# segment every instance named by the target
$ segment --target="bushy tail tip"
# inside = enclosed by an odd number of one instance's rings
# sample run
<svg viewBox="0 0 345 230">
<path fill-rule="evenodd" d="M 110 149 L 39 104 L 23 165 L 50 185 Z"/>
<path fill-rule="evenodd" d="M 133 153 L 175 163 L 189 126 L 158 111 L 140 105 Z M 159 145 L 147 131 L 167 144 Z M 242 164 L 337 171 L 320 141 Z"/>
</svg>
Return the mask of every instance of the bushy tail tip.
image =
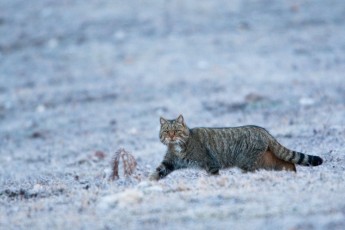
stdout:
<svg viewBox="0 0 345 230">
<path fill-rule="evenodd" d="M 321 157 L 317 156 L 312 156 L 312 158 L 310 164 L 313 166 L 317 166 L 322 164 L 323 163 L 323 159 Z"/>
</svg>

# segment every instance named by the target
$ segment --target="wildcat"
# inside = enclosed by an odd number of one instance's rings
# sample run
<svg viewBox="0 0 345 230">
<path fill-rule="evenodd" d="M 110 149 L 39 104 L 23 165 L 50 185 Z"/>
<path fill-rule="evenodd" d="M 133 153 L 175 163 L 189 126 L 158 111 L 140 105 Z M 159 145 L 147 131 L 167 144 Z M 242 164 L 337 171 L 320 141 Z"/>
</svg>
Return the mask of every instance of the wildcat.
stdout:
<svg viewBox="0 0 345 230">
<path fill-rule="evenodd" d="M 296 171 L 295 164 L 307 166 L 316 166 L 322 164 L 323 160 L 317 156 L 308 155 L 298 152 L 290 150 L 280 144 L 268 131 L 263 128 L 256 126 L 227 127 L 221 128 L 195 128 L 189 129 L 186 124 L 181 114 L 177 119 L 171 120 L 160 118 L 161 129 L 159 135 L 161 142 L 167 146 L 167 151 L 161 164 L 157 167 L 155 172 L 151 174 L 150 179 L 155 180 L 161 179 L 173 171 L 178 169 L 190 167 L 197 167 L 205 169 L 210 175 L 218 175 L 220 169 L 230 167 L 238 167 L 245 171 L 253 171 L 259 169 Z"/>
</svg>

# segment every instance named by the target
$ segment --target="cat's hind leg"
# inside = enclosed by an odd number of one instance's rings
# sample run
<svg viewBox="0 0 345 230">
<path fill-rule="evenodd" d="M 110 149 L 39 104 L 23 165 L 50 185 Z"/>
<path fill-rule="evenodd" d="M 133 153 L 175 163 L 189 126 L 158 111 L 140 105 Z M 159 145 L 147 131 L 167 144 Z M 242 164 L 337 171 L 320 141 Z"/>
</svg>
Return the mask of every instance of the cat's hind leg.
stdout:
<svg viewBox="0 0 345 230">
<path fill-rule="evenodd" d="M 282 160 L 275 156 L 274 153 L 269 150 L 268 150 L 261 154 L 261 155 L 257 162 L 257 165 L 258 169 L 261 168 L 269 170 L 283 170 L 292 171 L 296 172 L 296 169 L 295 164 Z"/>
</svg>

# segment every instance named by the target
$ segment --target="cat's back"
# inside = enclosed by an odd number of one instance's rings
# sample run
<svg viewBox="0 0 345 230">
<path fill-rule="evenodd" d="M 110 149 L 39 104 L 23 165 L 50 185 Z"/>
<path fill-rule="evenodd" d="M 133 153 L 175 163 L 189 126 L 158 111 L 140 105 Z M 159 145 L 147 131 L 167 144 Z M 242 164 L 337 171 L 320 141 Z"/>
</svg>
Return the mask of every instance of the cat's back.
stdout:
<svg viewBox="0 0 345 230">
<path fill-rule="evenodd" d="M 238 153 L 247 152 L 251 152 L 255 149 L 265 149 L 268 143 L 271 138 L 269 133 L 265 129 L 261 127 L 250 125 L 234 127 L 221 127 L 217 128 L 199 127 L 191 129 L 191 136 L 193 140 L 192 143 L 203 148 L 210 150 L 216 154 L 220 163 L 224 167 L 231 166 L 234 162 L 235 157 Z"/>
<path fill-rule="evenodd" d="M 215 128 L 211 127 L 198 127 L 191 129 L 191 136 L 194 141 L 192 142 L 197 142 L 212 148 L 219 150 L 226 150 L 228 146 L 245 142 L 254 142 L 260 140 L 260 142 L 268 142 L 272 137 L 268 132 L 268 131 L 261 127 L 252 125 L 245 125 L 247 126 L 229 127 L 219 127 Z"/>
<path fill-rule="evenodd" d="M 239 136 L 248 135 L 250 136 L 255 135 L 264 134 L 268 133 L 267 130 L 261 127 L 253 125 L 244 125 L 246 126 L 228 127 L 196 127 L 191 129 L 191 131 L 192 135 L 198 138 L 208 138 L 212 139 L 212 137 L 220 137 Z"/>
</svg>

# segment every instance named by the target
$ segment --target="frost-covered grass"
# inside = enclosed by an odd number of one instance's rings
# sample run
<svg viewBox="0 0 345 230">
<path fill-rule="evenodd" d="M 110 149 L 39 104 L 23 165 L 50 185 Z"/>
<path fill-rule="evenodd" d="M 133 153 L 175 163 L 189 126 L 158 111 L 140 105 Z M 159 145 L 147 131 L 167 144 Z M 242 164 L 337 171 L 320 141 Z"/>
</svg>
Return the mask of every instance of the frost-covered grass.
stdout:
<svg viewBox="0 0 345 230">
<path fill-rule="evenodd" d="M 98 1 L 35 1 L 10 0 L 1 2 L 0 30 L 0 229 L 273 229 L 345 229 L 345 121 L 345 83 L 343 74 L 345 70 L 345 29 L 344 2 L 340 0 L 303 2 L 279 1 L 214 1 Z M 325 160 L 323 165 L 313 168 L 297 167 L 297 173 L 260 171 L 253 173 L 243 173 L 237 169 L 223 169 L 217 177 L 209 176 L 202 170 L 189 169 L 177 171 L 157 182 L 148 181 L 148 176 L 162 160 L 165 148 L 158 140 L 159 116 L 175 118 L 179 114 L 183 114 L 189 126 L 233 126 L 253 124 L 265 127 L 283 144 L 292 149 L 320 156 Z M 137 168 L 133 175 L 125 177 L 120 169 L 119 180 L 110 180 L 115 152 L 123 147 L 136 158 Z"/>
</svg>

